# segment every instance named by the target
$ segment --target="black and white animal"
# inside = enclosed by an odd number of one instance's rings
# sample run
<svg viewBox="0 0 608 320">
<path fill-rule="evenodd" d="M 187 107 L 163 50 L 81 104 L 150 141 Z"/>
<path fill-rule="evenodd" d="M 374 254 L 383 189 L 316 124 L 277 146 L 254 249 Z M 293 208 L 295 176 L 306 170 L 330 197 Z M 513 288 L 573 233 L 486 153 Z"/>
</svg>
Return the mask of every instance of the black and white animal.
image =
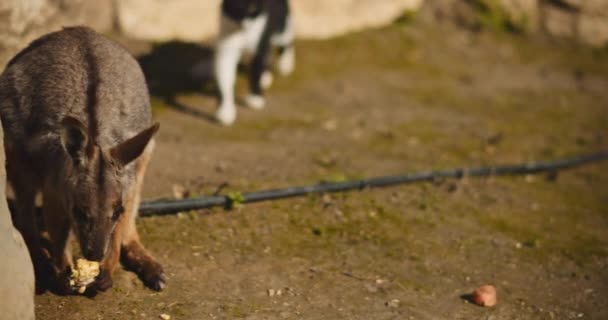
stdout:
<svg viewBox="0 0 608 320">
<path fill-rule="evenodd" d="M 289 7 L 288 0 L 223 0 L 221 9 L 222 13 L 214 66 L 215 75 L 220 94 L 220 102 L 216 117 L 221 124 L 230 125 L 235 121 L 236 113 L 234 89 L 238 63 L 244 54 L 251 54 L 252 58 L 249 70 L 249 93 L 245 100 L 247 106 L 254 109 L 262 109 L 265 105 L 263 91 L 272 84 L 273 76 L 270 70 L 270 60 L 272 48 L 278 48 L 279 55 L 277 69 L 281 75 L 287 75 L 293 72 L 295 65 L 294 32 L 293 23 L 289 13 Z"/>
</svg>

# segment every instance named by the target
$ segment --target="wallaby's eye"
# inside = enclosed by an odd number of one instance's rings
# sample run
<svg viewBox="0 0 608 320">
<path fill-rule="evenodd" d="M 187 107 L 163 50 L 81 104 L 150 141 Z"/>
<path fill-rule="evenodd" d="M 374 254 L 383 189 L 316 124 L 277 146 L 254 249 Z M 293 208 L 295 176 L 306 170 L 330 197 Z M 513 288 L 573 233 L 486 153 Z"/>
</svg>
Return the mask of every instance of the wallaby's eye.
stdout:
<svg viewBox="0 0 608 320">
<path fill-rule="evenodd" d="M 119 202 L 114 205 L 112 219 L 113 221 L 117 221 L 124 212 L 124 208 L 122 204 L 122 202 Z"/>
</svg>

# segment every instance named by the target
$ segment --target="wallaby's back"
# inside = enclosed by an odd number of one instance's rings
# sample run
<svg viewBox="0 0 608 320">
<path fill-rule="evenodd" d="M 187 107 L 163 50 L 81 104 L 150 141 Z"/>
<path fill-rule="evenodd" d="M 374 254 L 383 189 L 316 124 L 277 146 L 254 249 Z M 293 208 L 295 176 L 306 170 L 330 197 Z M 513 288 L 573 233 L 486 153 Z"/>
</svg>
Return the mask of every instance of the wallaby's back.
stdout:
<svg viewBox="0 0 608 320">
<path fill-rule="evenodd" d="M 124 48 L 85 27 L 71 27 L 45 36 L 32 43 L 9 62 L 5 71 L 0 77 L 0 113 L 7 137 L 11 137 L 6 148 L 17 149 L 24 147 L 27 155 L 38 158 L 52 155 L 54 150 L 47 150 L 58 145 L 61 120 L 68 115 L 79 119 L 87 128 L 94 142 L 102 148 L 109 148 L 151 125 L 151 114 L 148 93 L 143 74 L 137 62 Z"/>
</svg>

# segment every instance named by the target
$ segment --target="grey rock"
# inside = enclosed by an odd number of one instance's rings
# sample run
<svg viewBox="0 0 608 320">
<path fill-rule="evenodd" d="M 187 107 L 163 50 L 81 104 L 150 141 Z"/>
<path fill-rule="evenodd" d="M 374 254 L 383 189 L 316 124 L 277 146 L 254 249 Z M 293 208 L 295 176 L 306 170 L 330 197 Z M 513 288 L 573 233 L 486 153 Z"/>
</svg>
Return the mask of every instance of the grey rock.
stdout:
<svg viewBox="0 0 608 320">
<path fill-rule="evenodd" d="M 0 199 L 0 256 L 4 260 L 0 264 L 0 319 L 22 319 L 27 320 L 35 318 L 34 313 L 34 275 L 32 263 L 25 243 L 21 235 L 13 226 L 5 195 L 6 186 L 5 157 L 3 141 L 4 141 L 2 128 L 0 124 L 0 165 Z"/>
</svg>

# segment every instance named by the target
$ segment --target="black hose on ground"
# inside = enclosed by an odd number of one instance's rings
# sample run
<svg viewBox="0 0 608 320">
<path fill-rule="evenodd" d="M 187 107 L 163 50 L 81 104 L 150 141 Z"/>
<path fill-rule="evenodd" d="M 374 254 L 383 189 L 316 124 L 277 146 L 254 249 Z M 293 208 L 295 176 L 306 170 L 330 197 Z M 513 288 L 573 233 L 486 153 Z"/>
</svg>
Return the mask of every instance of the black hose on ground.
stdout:
<svg viewBox="0 0 608 320">
<path fill-rule="evenodd" d="M 546 172 L 553 173 L 562 170 L 580 166 L 593 162 L 608 160 L 608 149 L 597 153 L 550 161 L 537 162 L 521 164 L 471 168 L 464 168 L 390 176 L 378 177 L 368 179 L 352 181 L 322 183 L 313 185 L 253 192 L 235 196 L 213 196 L 176 200 L 159 200 L 142 202 L 139 211 L 141 216 L 169 215 L 179 212 L 209 208 L 219 206 L 229 208 L 238 203 L 248 203 L 303 196 L 311 194 L 340 192 L 378 187 L 383 187 L 449 178 L 496 176 L 533 174 Z"/>
</svg>

